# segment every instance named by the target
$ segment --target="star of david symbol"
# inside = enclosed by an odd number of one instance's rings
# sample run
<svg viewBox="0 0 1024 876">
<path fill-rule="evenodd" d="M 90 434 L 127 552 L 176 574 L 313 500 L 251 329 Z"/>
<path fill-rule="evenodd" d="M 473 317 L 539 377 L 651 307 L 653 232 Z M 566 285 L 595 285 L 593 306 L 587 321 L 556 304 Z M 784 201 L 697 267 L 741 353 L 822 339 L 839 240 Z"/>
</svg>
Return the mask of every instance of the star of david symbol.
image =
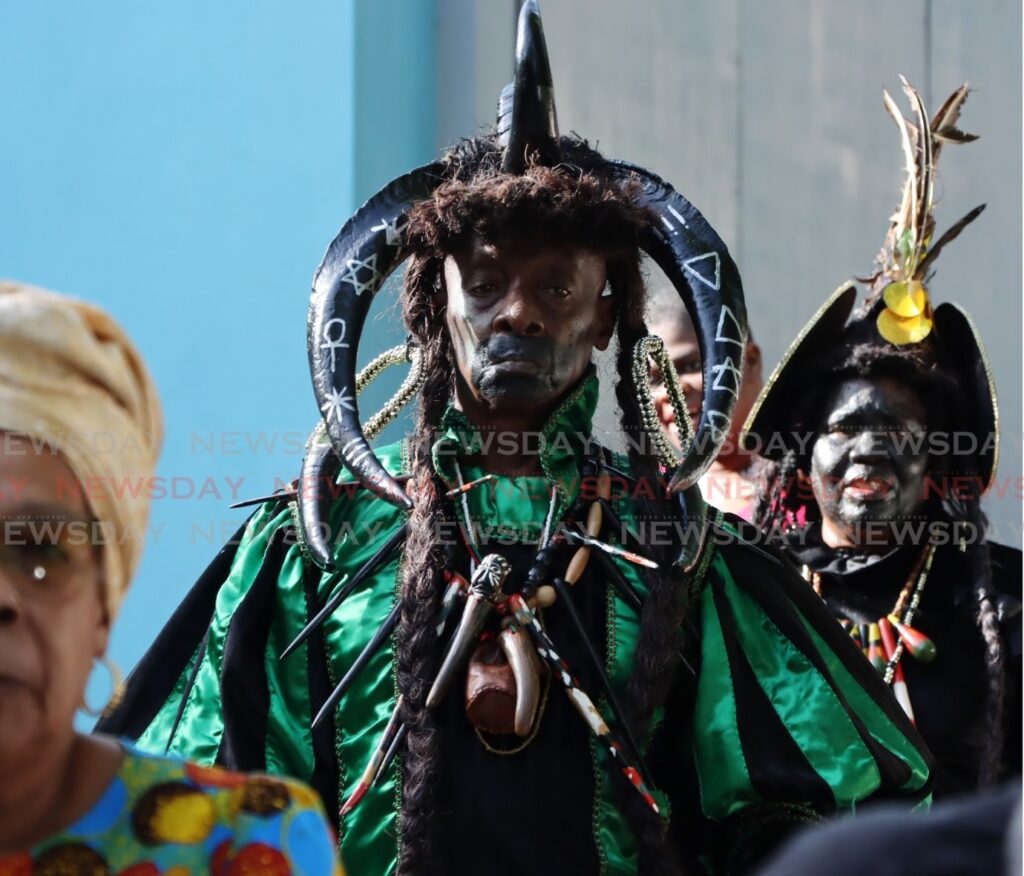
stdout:
<svg viewBox="0 0 1024 876">
<path fill-rule="evenodd" d="M 380 273 L 376 268 L 377 254 L 375 253 L 364 259 L 348 259 L 346 263 L 347 270 L 343 273 L 341 282 L 350 284 L 357 296 L 361 296 L 363 292 L 368 290 L 373 292 L 380 278 Z M 371 274 L 368 278 L 364 277 L 367 271 Z"/>
<path fill-rule="evenodd" d="M 742 378 L 742 374 L 739 368 L 737 368 L 731 357 L 727 357 L 722 364 L 713 366 L 711 370 L 716 374 L 712 385 L 712 389 L 717 390 L 723 390 L 728 392 L 735 397 L 738 395 L 738 390 Z M 732 376 L 732 384 L 727 383 L 723 383 L 723 377 L 726 373 Z"/>
<path fill-rule="evenodd" d="M 347 387 L 343 387 L 341 391 L 334 389 L 328 394 L 326 402 L 321 409 L 328 423 L 333 418 L 337 419 L 340 424 L 342 413 L 342 408 L 352 411 L 356 408 L 350 403 L 354 400 L 354 396 L 348 395 L 348 391 Z"/>
<path fill-rule="evenodd" d="M 407 219 L 403 214 L 399 214 L 392 220 L 382 219 L 381 224 L 370 227 L 372 231 L 385 231 L 385 236 L 386 244 L 397 248 L 401 246 L 404 229 L 407 223 Z"/>
</svg>

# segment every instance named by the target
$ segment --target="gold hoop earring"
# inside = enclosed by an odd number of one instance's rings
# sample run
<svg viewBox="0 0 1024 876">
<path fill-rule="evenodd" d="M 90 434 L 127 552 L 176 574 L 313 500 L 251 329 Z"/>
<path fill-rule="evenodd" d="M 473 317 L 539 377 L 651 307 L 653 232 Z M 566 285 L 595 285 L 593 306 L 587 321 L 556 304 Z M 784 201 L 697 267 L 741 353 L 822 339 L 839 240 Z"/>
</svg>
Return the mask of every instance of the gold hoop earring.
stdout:
<svg viewBox="0 0 1024 876">
<path fill-rule="evenodd" d="M 650 383 L 650 371 L 648 360 L 653 360 L 660 370 L 675 416 L 675 421 L 680 433 L 680 443 L 684 454 L 693 442 L 693 432 L 685 402 L 680 393 L 678 375 L 660 337 L 649 334 L 638 340 L 634 346 L 632 356 L 632 375 L 643 426 L 651 440 L 661 462 L 671 472 L 679 463 L 678 457 L 667 438 L 656 411 Z"/>
<path fill-rule="evenodd" d="M 98 718 L 105 717 L 114 711 L 120 704 L 124 697 L 125 687 L 122 672 L 115 662 L 105 654 L 95 660 L 100 664 L 105 667 L 110 675 L 112 688 L 110 696 L 104 705 L 98 709 L 93 708 L 85 701 L 85 693 L 83 690 L 81 710 L 88 716 Z"/>
</svg>

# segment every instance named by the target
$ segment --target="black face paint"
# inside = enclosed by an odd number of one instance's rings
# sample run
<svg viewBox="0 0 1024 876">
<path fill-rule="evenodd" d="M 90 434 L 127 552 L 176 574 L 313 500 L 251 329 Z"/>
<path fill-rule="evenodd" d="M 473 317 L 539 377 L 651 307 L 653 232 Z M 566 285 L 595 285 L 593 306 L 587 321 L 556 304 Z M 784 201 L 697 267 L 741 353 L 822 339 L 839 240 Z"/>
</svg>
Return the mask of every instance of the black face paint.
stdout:
<svg viewBox="0 0 1024 876">
<path fill-rule="evenodd" d="M 924 501 L 924 487 L 928 461 L 925 406 L 916 394 L 891 378 L 869 380 L 857 378 L 841 382 L 827 398 L 818 435 L 812 448 L 811 479 L 813 490 L 824 520 L 852 544 L 864 544 L 868 524 L 886 524 L 908 518 L 920 511 Z"/>
<path fill-rule="evenodd" d="M 530 406 L 522 412 L 526 418 L 557 403 L 583 375 L 595 349 L 607 346 L 611 331 L 610 310 L 598 302 L 606 283 L 604 257 L 586 250 L 567 246 L 501 249 L 477 240 L 466 252 L 451 256 L 446 262 L 447 322 L 452 338 L 457 368 L 468 393 L 488 408 L 514 412 L 517 406 Z"/>
</svg>

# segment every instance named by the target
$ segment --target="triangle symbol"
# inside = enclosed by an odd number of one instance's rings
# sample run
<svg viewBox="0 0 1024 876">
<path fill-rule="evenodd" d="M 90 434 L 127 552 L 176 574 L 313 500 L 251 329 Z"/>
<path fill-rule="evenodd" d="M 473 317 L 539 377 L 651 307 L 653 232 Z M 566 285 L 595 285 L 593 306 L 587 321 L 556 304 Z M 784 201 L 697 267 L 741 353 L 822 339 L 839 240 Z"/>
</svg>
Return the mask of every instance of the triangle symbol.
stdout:
<svg viewBox="0 0 1024 876">
<path fill-rule="evenodd" d="M 715 341 L 719 342 L 730 343 L 744 348 L 744 333 L 737 319 L 732 312 L 727 306 L 723 305 L 721 309 L 716 331 Z M 723 332 L 726 327 L 727 319 L 731 324 L 735 331 L 735 336 L 731 337 Z"/>
<path fill-rule="evenodd" d="M 710 288 L 716 291 L 720 289 L 720 256 L 715 250 L 701 255 L 690 258 L 683 263 L 683 269 Z M 696 265 L 709 259 L 713 260 L 713 281 L 706 275 L 710 270 L 710 265 L 701 265 L 699 270 Z"/>
</svg>

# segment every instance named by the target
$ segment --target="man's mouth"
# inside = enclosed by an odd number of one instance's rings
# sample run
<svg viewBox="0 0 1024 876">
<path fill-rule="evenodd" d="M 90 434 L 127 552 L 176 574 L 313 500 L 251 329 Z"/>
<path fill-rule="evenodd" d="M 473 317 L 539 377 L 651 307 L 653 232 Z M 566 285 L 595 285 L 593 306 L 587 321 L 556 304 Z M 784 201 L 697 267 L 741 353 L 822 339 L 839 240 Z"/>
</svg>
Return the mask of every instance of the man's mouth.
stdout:
<svg viewBox="0 0 1024 876">
<path fill-rule="evenodd" d="M 843 484 L 843 492 L 850 497 L 862 501 L 874 501 L 886 498 L 892 490 L 894 485 L 891 479 L 875 476 L 853 478 Z"/>
<path fill-rule="evenodd" d="M 506 372 L 535 372 L 540 369 L 540 364 L 535 358 L 523 356 L 511 356 L 491 360 L 490 367 L 499 369 Z"/>
</svg>

